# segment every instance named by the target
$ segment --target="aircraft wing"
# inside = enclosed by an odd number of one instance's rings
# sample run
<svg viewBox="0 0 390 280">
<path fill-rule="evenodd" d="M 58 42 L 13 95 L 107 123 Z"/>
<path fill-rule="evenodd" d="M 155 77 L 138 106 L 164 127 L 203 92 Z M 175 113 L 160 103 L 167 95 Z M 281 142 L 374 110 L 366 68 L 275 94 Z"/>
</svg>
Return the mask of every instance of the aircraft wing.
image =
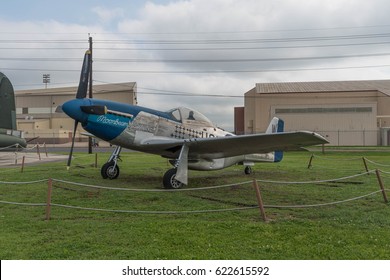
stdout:
<svg viewBox="0 0 390 280">
<path fill-rule="evenodd" d="M 188 157 L 193 159 L 196 158 L 206 158 L 211 159 L 258 153 L 265 153 L 275 151 L 297 150 L 304 146 L 308 146 L 328 143 L 327 139 L 316 133 L 305 131 L 300 131 L 296 132 L 285 132 L 270 134 L 259 134 L 247 135 L 231 136 L 215 138 L 203 138 L 183 139 L 177 140 L 170 138 L 153 138 L 145 139 L 142 143 L 142 150 L 171 158 L 177 158 L 183 145 L 188 146 L 189 150 Z"/>
</svg>

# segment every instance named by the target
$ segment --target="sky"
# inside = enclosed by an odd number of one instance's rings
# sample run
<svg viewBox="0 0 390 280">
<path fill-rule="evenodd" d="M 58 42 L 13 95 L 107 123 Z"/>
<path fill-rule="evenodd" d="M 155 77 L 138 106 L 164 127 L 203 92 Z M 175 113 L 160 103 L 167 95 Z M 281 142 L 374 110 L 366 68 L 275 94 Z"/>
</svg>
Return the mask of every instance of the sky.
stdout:
<svg viewBox="0 0 390 280">
<path fill-rule="evenodd" d="M 98 1 L 13 0 L 2 2 L 0 12 L 0 70 L 10 78 L 16 90 L 23 89 L 44 88 L 41 75 L 49 73 L 51 77 L 50 87 L 74 86 L 78 83 L 84 51 L 88 48 L 88 36 L 93 37 L 94 84 L 125 82 L 137 82 L 139 105 L 165 110 L 179 106 L 192 107 L 209 117 L 216 125 L 232 131 L 234 107 L 244 105 L 244 93 L 253 88 L 256 83 L 386 79 L 390 78 L 390 2 L 385 0 L 364 1 L 360 0 L 240 0 L 158 0 L 154 1 L 122 0 Z"/>
</svg>

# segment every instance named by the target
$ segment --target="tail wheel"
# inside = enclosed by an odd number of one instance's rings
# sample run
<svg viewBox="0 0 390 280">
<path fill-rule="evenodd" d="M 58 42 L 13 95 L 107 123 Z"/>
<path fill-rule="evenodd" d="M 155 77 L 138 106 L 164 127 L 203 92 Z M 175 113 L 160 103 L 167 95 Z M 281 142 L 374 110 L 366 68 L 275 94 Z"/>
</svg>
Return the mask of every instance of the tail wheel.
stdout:
<svg viewBox="0 0 390 280">
<path fill-rule="evenodd" d="M 119 175 L 120 172 L 119 167 L 114 161 L 111 161 L 104 164 L 101 169 L 101 175 L 103 179 L 108 179 L 106 178 L 112 179 L 116 179 Z"/>
<path fill-rule="evenodd" d="M 184 184 L 174 178 L 176 177 L 176 169 L 170 169 L 164 174 L 163 181 L 164 188 L 171 189 L 180 189 L 183 185 Z"/>
<path fill-rule="evenodd" d="M 244 171 L 246 175 L 250 175 L 252 172 L 252 168 L 250 166 L 246 166 Z"/>
</svg>

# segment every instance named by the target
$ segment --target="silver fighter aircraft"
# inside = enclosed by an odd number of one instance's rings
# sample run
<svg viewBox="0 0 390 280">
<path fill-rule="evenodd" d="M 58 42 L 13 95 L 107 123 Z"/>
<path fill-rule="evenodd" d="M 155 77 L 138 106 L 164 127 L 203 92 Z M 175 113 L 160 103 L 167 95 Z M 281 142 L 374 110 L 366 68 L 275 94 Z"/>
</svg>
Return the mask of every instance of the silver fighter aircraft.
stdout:
<svg viewBox="0 0 390 280">
<path fill-rule="evenodd" d="M 165 188 L 180 188 L 188 183 L 188 170 L 219 170 L 237 164 L 246 165 L 245 172 L 250 173 L 250 167 L 256 162 L 276 162 L 281 160 L 285 150 L 299 149 L 300 147 L 327 143 L 327 140 L 320 135 L 313 132 L 304 131 L 290 132 L 283 132 L 283 121 L 277 118 L 272 119 L 266 133 L 247 135 L 235 135 L 217 127 L 206 117 L 195 110 L 184 107 L 177 108 L 164 112 L 148 108 L 105 100 L 86 98 L 91 61 L 90 54 L 87 50 L 85 55 L 76 99 L 71 100 L 63 104 L 62 109 L 66 114 L 75 120 L 75 132 L 79 122 L 87 132 L 116 146 L 111 156 L 101 169 L 102 178 L 116 179 L 119 175 L 118 160 L 122 147 L 134 150 L 159 155 L 169 159 L 174 168 L 167 171 L 163 177 L 163 184 Z M 74 136 L 69 157 L 68 166 L 70 166 L 74 141 Z"/>
</svg>

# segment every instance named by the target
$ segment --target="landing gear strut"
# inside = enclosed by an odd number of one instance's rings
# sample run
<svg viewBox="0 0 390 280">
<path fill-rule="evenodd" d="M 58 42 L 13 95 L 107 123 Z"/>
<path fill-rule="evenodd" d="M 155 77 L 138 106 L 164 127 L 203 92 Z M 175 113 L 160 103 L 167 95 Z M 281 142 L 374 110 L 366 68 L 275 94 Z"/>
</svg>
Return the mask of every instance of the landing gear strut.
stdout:
<svg viewBox="0 0 390 280">
<path fill-rule="evenodd" d="M 102 166 L 101 171 L 101 175 L 103 179 L 107 179 L 107 178 L 111 179 L 115 179 L 119 176 L 120 172 L 119 167 L 117 164 L 117 163 L 120 158 L 119 154 L 120 154 L 122 148 L 119 146 L 117 146 L 110 157 L 108 161 Z"/>
</svg>

